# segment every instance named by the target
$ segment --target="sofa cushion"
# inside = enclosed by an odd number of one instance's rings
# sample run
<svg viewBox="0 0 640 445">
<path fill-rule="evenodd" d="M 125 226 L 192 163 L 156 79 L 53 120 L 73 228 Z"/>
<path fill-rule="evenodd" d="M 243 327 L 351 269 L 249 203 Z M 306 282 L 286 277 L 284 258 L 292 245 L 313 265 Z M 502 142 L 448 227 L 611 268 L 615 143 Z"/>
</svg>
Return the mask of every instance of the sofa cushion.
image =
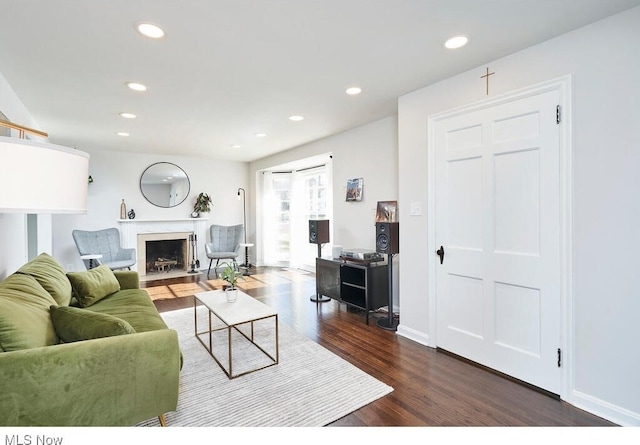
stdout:
<svg viewBox="0 0 640 445">
<path fill-rule="evenodd" d="M 131 325 L 125 321 L 112 315 L 99 313 L 84 309 L 74 307 L 62 306 L 51 306 L 50 309 L 51 318 L 56 332 L 59 338 L 64 342 L 68 343 L 78 341 L 135 333 L 135 331 Z"/>
<path fill-rule="evenodd" d="M 102 313 L 107 313 L 127 321 L 138 332 L 144 332 L 168 328 L 145 289 L 124 289 L 92 305 L 89 310 Z"/>
<path fill-rule="evenodd" d="M 68 272 L 67 276 L 73 288 L 74 293 L 81 307 L 88 307 L 107 296 L 112 294 L 120 290 L 120 286 L 119 282 L 109 267 L 104 264 L 93 269 L 80 272 Z"/>
<path fill-rule="evenodd" d="M 50 295 L 54 298 L 58 305 L 69 305 L 72 297 L 72 288 L 64 269 L 55 259 L 46 253 L 42 253 L 37 257 L 24 265 L 16 272 L 29 275 L 35 278 Z"/>
<path fill-rule="evenodd" d="M 16 273 L 6 278 L 0 285 L 0 349 L 5 352 L 53 345 L 59 342 L 49 314 L 49 306 L 57 304 L 53 297 L 46 291 L 33 276 Z"/>
</svg>

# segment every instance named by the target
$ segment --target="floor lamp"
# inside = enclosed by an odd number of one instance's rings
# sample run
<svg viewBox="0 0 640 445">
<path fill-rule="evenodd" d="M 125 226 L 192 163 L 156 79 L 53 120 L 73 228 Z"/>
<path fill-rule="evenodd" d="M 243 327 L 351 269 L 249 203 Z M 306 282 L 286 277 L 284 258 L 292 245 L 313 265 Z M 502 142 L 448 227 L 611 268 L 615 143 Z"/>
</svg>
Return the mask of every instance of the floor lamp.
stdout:
<svg viewBox="0 0 640 445">
<path fill-rule="evenodd" d="M 245 268 L 245 274 L 250 275 L 249 271 L 251 266 L 249 262 L 249 255 L 248 251 L 249 247 L 253 246 L 253 244 L 247 243 L 246 230 L 246 191 L 242 188 L 238 188 L 237 193 L 238 200 L 239 200 L 242 192 L 243 206 L 243 223 L 244 237 L 244 241 L 241 245 L 245 250 L 245 262 L 242 267 Z"/>
</svg>

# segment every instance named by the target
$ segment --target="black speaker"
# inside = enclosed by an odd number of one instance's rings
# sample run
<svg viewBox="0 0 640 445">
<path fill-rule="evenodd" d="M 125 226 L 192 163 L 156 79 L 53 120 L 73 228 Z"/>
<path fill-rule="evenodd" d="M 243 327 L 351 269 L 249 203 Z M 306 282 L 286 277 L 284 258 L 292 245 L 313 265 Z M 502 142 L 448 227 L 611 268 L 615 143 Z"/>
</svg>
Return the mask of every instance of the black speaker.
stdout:
<svg viewBox="0 0 640 445">
<path fill-rule="evenodd" d="M 399 222 L 376 222 L 376 253 L 393 254 L 399 253 Z"/>
<path fill-rule="evenodd" d="M 329 220 L 309 220 L 309 242 L 313 244 L 323 244 L 329 242 Z"/>
</svg>

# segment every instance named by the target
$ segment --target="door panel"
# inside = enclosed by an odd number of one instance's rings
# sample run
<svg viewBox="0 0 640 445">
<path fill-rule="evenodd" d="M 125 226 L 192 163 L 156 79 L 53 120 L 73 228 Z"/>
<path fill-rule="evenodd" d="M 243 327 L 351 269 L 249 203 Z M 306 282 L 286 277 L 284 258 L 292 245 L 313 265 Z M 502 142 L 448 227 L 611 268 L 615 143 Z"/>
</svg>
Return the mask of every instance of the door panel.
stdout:
<svg viewBox="0 0 640 445">
<path fill-rule="evenodd" d="M 551 91 L 436 121 L 434 126 L 435 144 L 435 226 L 436 244 L 445 248 L 444 264 L 436 266 L 437 346 L 552 392 L 560 393 L 560 374 L 555 353 L 560 345 L 560 297 L 559 132 L 554 118 L 559 91 Z"/>
</svg>

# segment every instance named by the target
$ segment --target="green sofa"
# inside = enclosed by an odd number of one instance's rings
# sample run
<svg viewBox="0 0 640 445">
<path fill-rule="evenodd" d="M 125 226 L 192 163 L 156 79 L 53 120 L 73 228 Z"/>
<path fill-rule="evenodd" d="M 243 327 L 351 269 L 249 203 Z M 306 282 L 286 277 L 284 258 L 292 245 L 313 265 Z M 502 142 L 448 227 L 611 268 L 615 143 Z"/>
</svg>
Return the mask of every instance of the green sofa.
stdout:
<svg viewBox="0 0 640 445">
<path fill-rule="evenodd" d="M 158 416 L 163 424 L 163 413 L 177 410 L 179 377 L 182 360 L 176 331 L 168 329 L 145 290 L 139 288 L 138 274 L 134 271 L 111 271 L 105 265 L 88 271 L 68 273 L 50 256 L 43 253 L 0 283 L 0 426 L 128 426 Z"/>
</svg>

